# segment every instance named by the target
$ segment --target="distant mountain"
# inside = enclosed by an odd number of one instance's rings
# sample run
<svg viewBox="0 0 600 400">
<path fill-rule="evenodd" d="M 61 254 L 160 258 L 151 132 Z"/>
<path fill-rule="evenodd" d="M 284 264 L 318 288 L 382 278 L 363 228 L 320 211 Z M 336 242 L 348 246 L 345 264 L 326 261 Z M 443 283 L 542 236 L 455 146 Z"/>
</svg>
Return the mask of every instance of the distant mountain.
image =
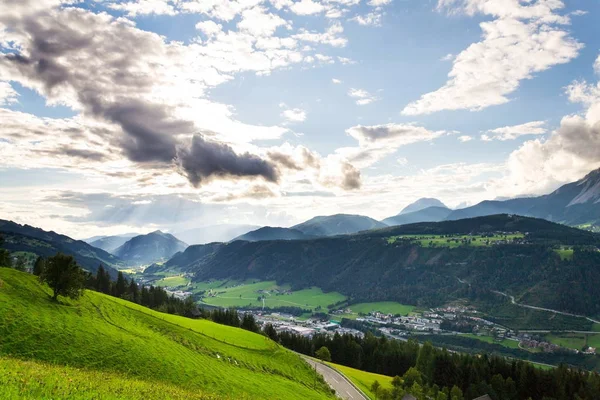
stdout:
<svg viewBox="0 0 600 400">
<path fill-rule="evenodd" d="M 199 245 L 192 245 L 188 247 L 182 252 L 176 253 L 173 257 L 163 264 L 153 264 L 144 270 L 144 274 L 154 274 L 160 272 L 167 271 L 180 273 L 193 271 L 196 266 L 205 261 L 226 244 L 223 243 L 216 242 L 214 243 Z"/>
<path fill-rule="evenodd" d="M 396 216 L 384 219 L 382 222 L 388 226 L 392 226 L 416 223 L 417 222 L 436 222 L 445 220 L 452 211 L 445 207 L 430 207 L 416 211 L 407 213 L 401 213 Z"/>
<path fill-rule="evenodd" d="M 351 234 L 366 230 L 377 229 L 386 227 L 386 225 L 369 217 L 357 215 L 338 214 L 329 216 L 317 216 L 303 223 L 294 226 L 291 228 L 300 231 L 307 235 L 314 236 L 332 236 L 346 234 Z"/>
<path fill-rule="evenodd" d="M 0 233 L 4 236 L 5 240 L 4 247 L 11 252 L 15 252 L 20 251 L 33 253 L 39 256 L 47 257 L 56 255 L 59 252 L 73 256 L 79 265 L 94 274 L 100 264 L 104 265 L 115 278 L 117 273 L 114 268 L 125 264 L 119 258 L 101 249 L 94 247 L 83 241 L 73 239 L 67 236 L 27 225 L 21 225 L 11 221 L 4 220 L 0 220 Z"/>
<path fill-rule="evenodd" d="M 86 242 L 93 246 L 104 250 L 112 254 L 117 248 L 121 246 L 130 239 L 138 235 L 139 234 L 134 233 L 130 233 L 132 234 L 127 234 L 111 236 L 96 237 L 94 241 L 86 240 Z"/>
<path fill-rule="evenodd" d="M 179 240 L 170 234 L 156 231 L 145 235 L 140 235 L 132 238 L 115 250 L 114 254 L 126 261 L 138 264 L 148 264 L 168 259 L 178 252 L 185 250 L 188 247 L 187 244 Z"/>
<path fill-rule="evenodd" d="M 258 241 L 273 240 L 300 240 L 313 238 L 313 236 L 307 235 L 299 230 L 291 228 L 271 227 L 263 227 L 240 236 L 232 240 Z"/>
<path fill-rule="evenodd" d="M 416 212 L 430 207 L 445 208 L 447 209 L 447 206 L 439 200 L 434 198 L 422 198 L 405 207 L 398 215 L 401 215 Z"/>
<path fill-rule="evenodd" d="M 190 229 L 184 231 L 176 232 L 175 235 L 181 240 L 191 245 L 198 244 L 203 244 L 217 242 L 228 242 L 237 237 L 261 227 L 254 225 L 244 225 L 222 224 L 220 225 L 208 226 Z"/>
<path fill-rule="evenodd" d="M 453 211 L 446 219 L 454 220 L 501 213 L 516 214 L 546 219 L 552 221 L 574 226 L 600 226 L 600 169 L 591 172 L 581 180 L 565 185 L 547 195 L 536 197 L 514 199 L 502 201 L 485 201 L 471 207 Z"/>
</svg>

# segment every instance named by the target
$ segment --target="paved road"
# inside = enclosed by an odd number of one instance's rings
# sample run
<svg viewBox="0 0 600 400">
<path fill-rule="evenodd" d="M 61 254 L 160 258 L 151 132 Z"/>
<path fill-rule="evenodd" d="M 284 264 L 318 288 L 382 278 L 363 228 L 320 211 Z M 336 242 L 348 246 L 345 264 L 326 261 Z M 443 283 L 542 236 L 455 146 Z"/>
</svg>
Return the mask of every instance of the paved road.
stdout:
<svg viewBox="0 0 600 400">
<path fill-rule="evenodd" d="M 591 318 L 583 315 L 574 314 L 551 309 L 534 306 L 516 302 L 514 296 L 498 291 L 492 290 L 492 292 L 499 294 L 506 297 L 510 298 L 512 304 L 522 307 L 537 310 L 550 312 L 563 315 L 577 317 L 584 318 L 589 321 L 595 323 L 600 324 L 600 321 Z"/>
<path fill-rule="evenodd" d="M 336 392 L 337 396 L 343 399 L 352 400 L 369 400 L 361 393 L 341 374 L 332 368 L 306 357 L 302 357 L 314 368 L 316 367 L 317 372 L 323 376 L 325 380 Z"/>
</svg>

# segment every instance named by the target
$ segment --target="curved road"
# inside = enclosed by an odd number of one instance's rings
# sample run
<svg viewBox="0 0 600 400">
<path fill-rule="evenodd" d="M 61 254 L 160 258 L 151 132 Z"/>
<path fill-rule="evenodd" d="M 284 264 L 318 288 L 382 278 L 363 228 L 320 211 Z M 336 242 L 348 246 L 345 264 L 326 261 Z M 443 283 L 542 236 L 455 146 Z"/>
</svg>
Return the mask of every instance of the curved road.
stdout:
<svg viewBox="0 0 600 400">
<path fill-rule="evenodd" d="M 310 364 L 314 369 L 316 365 L 316 371 L 321 374 L 327 383 L 335 390 L 338 397 L 349 400 L 369 400 L 351 384 L 348 379 L 334 369 L 330 367 L 305 356 L 302 356 L 304 360 Z"/>
</svg>

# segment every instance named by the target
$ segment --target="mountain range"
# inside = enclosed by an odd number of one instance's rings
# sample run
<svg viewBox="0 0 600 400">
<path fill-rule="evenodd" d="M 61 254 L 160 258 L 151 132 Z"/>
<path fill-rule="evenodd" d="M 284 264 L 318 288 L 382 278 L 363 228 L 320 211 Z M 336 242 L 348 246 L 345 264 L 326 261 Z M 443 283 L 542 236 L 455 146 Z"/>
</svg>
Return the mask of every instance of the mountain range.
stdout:
<svg viewBox="0 0 600 400">
<path fill-rule="evenodd" d="M 138 235 L 137 233 L 131 233 L 127 234 L 118 235 L 110 236 L 98 236 L 84 240 L 88 243 L 93 246 L 104 250 L 110 253 L 114 253 L 117 248 L 121 246 L 130 239 Z"/>
</svg>

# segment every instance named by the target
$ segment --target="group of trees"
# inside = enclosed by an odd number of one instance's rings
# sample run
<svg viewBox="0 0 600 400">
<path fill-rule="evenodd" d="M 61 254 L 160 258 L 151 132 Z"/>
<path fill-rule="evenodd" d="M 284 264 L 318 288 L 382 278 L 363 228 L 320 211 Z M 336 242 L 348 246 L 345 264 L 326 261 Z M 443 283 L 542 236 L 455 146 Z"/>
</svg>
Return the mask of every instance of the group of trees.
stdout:
<svg viewBox="0 0 600 400">
<path fill-rule="evenodd" d="M 347 334 L 343 335 L 335 334 L 331 336 L 319 334 L 311 338 L 284 332 L 278 333 L 268 324 L 264 330 L 265 334 L 282 345 L 295 351 L 312 356 L 319 356 L 318 352 L 324 347 L 328 349 L 331 360 L 336 363 L 371 372 L 396 377 L 393 390 L 377 389 L 379 399 L 397 399 L 408 392 L 419 399 L 452 400 L 472 399 L 488 393 L 494 400 L 515 400 L 520 399 L 549 400 L 600 399 L 600 375 L 593 372 L 586 372 L 561 366 L 551 370 L 541 370 L 524 361 L 510 360 L 495 356 L 452 353 L 446 350 L 437 349 L 429 342 L 421 346 L 414 340 L 403 342 L 382 337 L 378 338 L 368 332 L 363 338 Z"/>
</svg>

